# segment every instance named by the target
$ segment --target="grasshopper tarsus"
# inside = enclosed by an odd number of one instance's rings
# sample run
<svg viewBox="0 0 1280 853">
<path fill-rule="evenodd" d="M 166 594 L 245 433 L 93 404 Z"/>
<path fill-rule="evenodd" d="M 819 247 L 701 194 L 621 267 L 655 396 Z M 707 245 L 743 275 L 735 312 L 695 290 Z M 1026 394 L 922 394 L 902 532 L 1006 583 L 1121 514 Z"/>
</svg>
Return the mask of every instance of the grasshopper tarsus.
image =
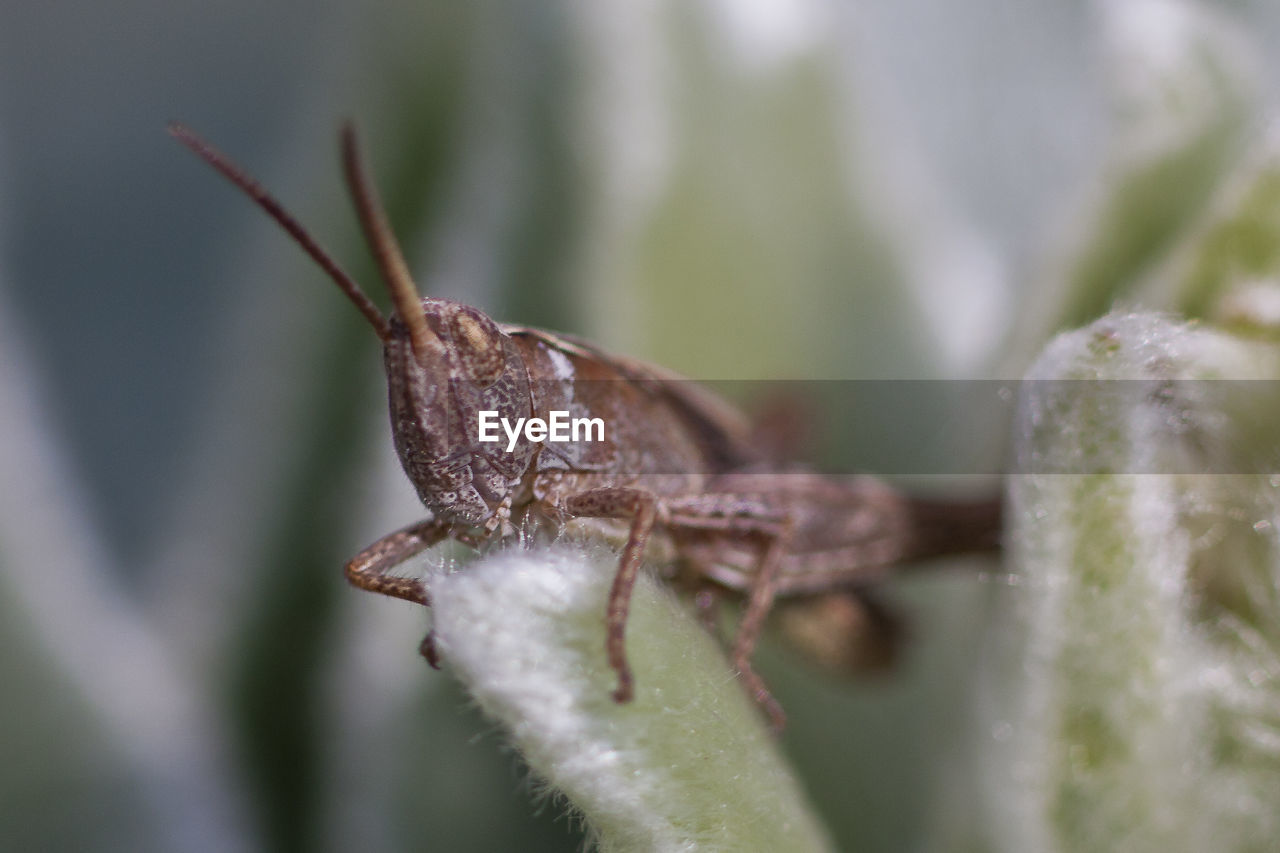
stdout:
<svg viewBox="0 0 1280 853">
<path fill-rule="evenodd" d="M 781 735 L 786 727 L 787 717 L 779 702 L 775 699 L 761 677 L 747 664 L 744 669 L 739 669 L 739 676 L 747 692 L 762 710 L 769 721 L 770 729 L 774 735 Z"/>
<path fill-rule="evenodd" d="M 430 667 L 436 670 L 441 670 L 441 662 L 438 648 L 436 640 L 436 635 L 434 630 L 430 630 L 424 637 L 419 646 L 419 654 L 426 660 Z"/>
</svg>

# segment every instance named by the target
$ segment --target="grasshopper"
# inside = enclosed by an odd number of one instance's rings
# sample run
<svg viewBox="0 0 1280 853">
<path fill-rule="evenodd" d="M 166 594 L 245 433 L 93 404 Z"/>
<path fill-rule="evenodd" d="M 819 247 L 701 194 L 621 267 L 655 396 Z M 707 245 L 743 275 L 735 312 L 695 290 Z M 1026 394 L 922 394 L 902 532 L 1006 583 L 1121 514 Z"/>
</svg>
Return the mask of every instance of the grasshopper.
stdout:
<svg viewBox="0 0 1280 853">
<path fill-rule="evenodd" d="M 360 223 L 392 301 L 394 312 L 385 317 L 365 292 L 255 180 L 186 127 L 174 123 L 169 132 L 262 207 L 332 279 L 370 324 L 383 346 L 393 439 L 400 461 L 430 517 L 375 541 L 345 565 L 346 579 L 362 589 L 430 606 L 424 581 L 390 574 L 403 561 L 449 537 L 474 546 L 532 528 L 569 526 L 624 542 L 607 601 L 605 654 L 618 682 L 612 698 L 622 704 L 634 698 L 635 685 L 624 644 L 630 597 L 648 547 L 663 553 L 670 577 L 699 593 L 694 598 L 706 615 L 726 591 L 746 598 L 729 655 L 746 689 L 780 729 L 784 713 L 750 665 L 756 641 L 777 597 L 791 602 L 788 633 L 833 667 L 857 669 L 884 662 L 894 623 L 868 589 L 901 561 L 998 547 L 999 501 L 952 504 L 917 501 L 869 476 L 831 478 L 776 462 L 739 411 L 709 391 L 657 367 L 612 354 L 576 337 L 518 325 L 498 324 L 473 306 L 419 295 L 364 165 L 350 124 L 341 129 L 342 166 Z M 514 439 L 507 445 L 479 440 L 482 417 L 497 415 L 511 422 L 546 420 L 556 412 L 580 413 L 609 425 L 603 440 L 562 445 Z M 431 633 L 420 650 L 433 666 L 437 664 Z"/>
</svg>

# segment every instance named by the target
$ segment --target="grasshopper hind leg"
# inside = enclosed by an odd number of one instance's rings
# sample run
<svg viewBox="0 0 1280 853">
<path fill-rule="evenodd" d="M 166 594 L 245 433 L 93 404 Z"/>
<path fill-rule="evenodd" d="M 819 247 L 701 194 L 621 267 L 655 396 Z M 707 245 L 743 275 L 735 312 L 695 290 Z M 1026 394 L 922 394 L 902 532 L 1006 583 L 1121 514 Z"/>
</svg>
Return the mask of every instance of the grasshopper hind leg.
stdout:
<svg viewBox="0 0 1280 853">
<path fill-rule="evenodd" d="M 844 677 L 864 676 L 889 673 L 900 660 L 909 631 L 904 619 L 892 605 L 868 588 L 852 588 L 787 600 L 775 609 L 775 621 L 782 639 L 808 661 L 827 672 Z"/>
</svg>

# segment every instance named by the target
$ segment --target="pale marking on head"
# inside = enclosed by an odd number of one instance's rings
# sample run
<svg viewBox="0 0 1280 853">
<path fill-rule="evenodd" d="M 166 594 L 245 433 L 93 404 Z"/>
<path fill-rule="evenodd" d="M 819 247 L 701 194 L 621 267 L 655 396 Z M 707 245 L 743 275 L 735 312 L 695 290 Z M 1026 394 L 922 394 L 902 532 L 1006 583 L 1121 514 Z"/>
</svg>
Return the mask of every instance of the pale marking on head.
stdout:
<svg viewBox="0 0 1280 853">
<path fill-rule="evenodd" d="M 468 345 L 475 350 L 481 350 L 487 345 L 488 339 L 482 326 L 471 316 L 464 313 L 459 313 L 454 320 L 455 329 L 465 338 Z"/>
</svg>

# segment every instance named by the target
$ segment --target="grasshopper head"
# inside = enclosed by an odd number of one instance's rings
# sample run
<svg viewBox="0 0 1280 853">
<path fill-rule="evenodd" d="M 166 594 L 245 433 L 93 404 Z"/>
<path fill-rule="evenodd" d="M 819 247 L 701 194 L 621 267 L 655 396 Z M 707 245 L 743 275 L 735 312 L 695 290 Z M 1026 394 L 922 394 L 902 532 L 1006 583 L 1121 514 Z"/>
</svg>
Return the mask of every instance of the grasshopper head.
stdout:
<svg viewBox="0 0 1280 853">
<path fill-rule="evenodd" d="M 384 346 L 393 436 L 400 459 L 421 500 L 438 517 L 468 526 L 496 522 L 533 457 L 532 448 L 522 444 L 507 454 L 502 447 L 478 443 L 480 413 L 487 410 L 511 421 L 531 415 L 532 403 L 526 368 L 515 344 L 489 317 L 475 308 L 445 299 L 427 298 L 417 300 L 431 340 L 415 339 L 408 323 L 394 316 Z"/>
<path fill-rule="evenodd" d="M 342 130 L 342 158 L 347 181 L 364 231 L 392 298 L 394 313 L 386 318 L 364 291 L 271 195 L 231 160 L 181 124 L 171 124 L 169 132 L 252 198 L 324 269 L 370 323 L 384 345 L 394 442 L 403 465 L 424 504 L 439 518 L 465 526 L 482 525 L 491 530 L 502 522 L 514 492 L 535 453 L 525 444 L 506 454 L 502 448 L 478 443 L 478 416 L 485 409 L 512 420 L 531 415 L 532 403 L 526 370 L 516 345 L 490 318 L 476 309 L 449 300 L 419 297 L 374 188 L 361 165 L 353 129 L 348 124 Z"/>
</svg>

